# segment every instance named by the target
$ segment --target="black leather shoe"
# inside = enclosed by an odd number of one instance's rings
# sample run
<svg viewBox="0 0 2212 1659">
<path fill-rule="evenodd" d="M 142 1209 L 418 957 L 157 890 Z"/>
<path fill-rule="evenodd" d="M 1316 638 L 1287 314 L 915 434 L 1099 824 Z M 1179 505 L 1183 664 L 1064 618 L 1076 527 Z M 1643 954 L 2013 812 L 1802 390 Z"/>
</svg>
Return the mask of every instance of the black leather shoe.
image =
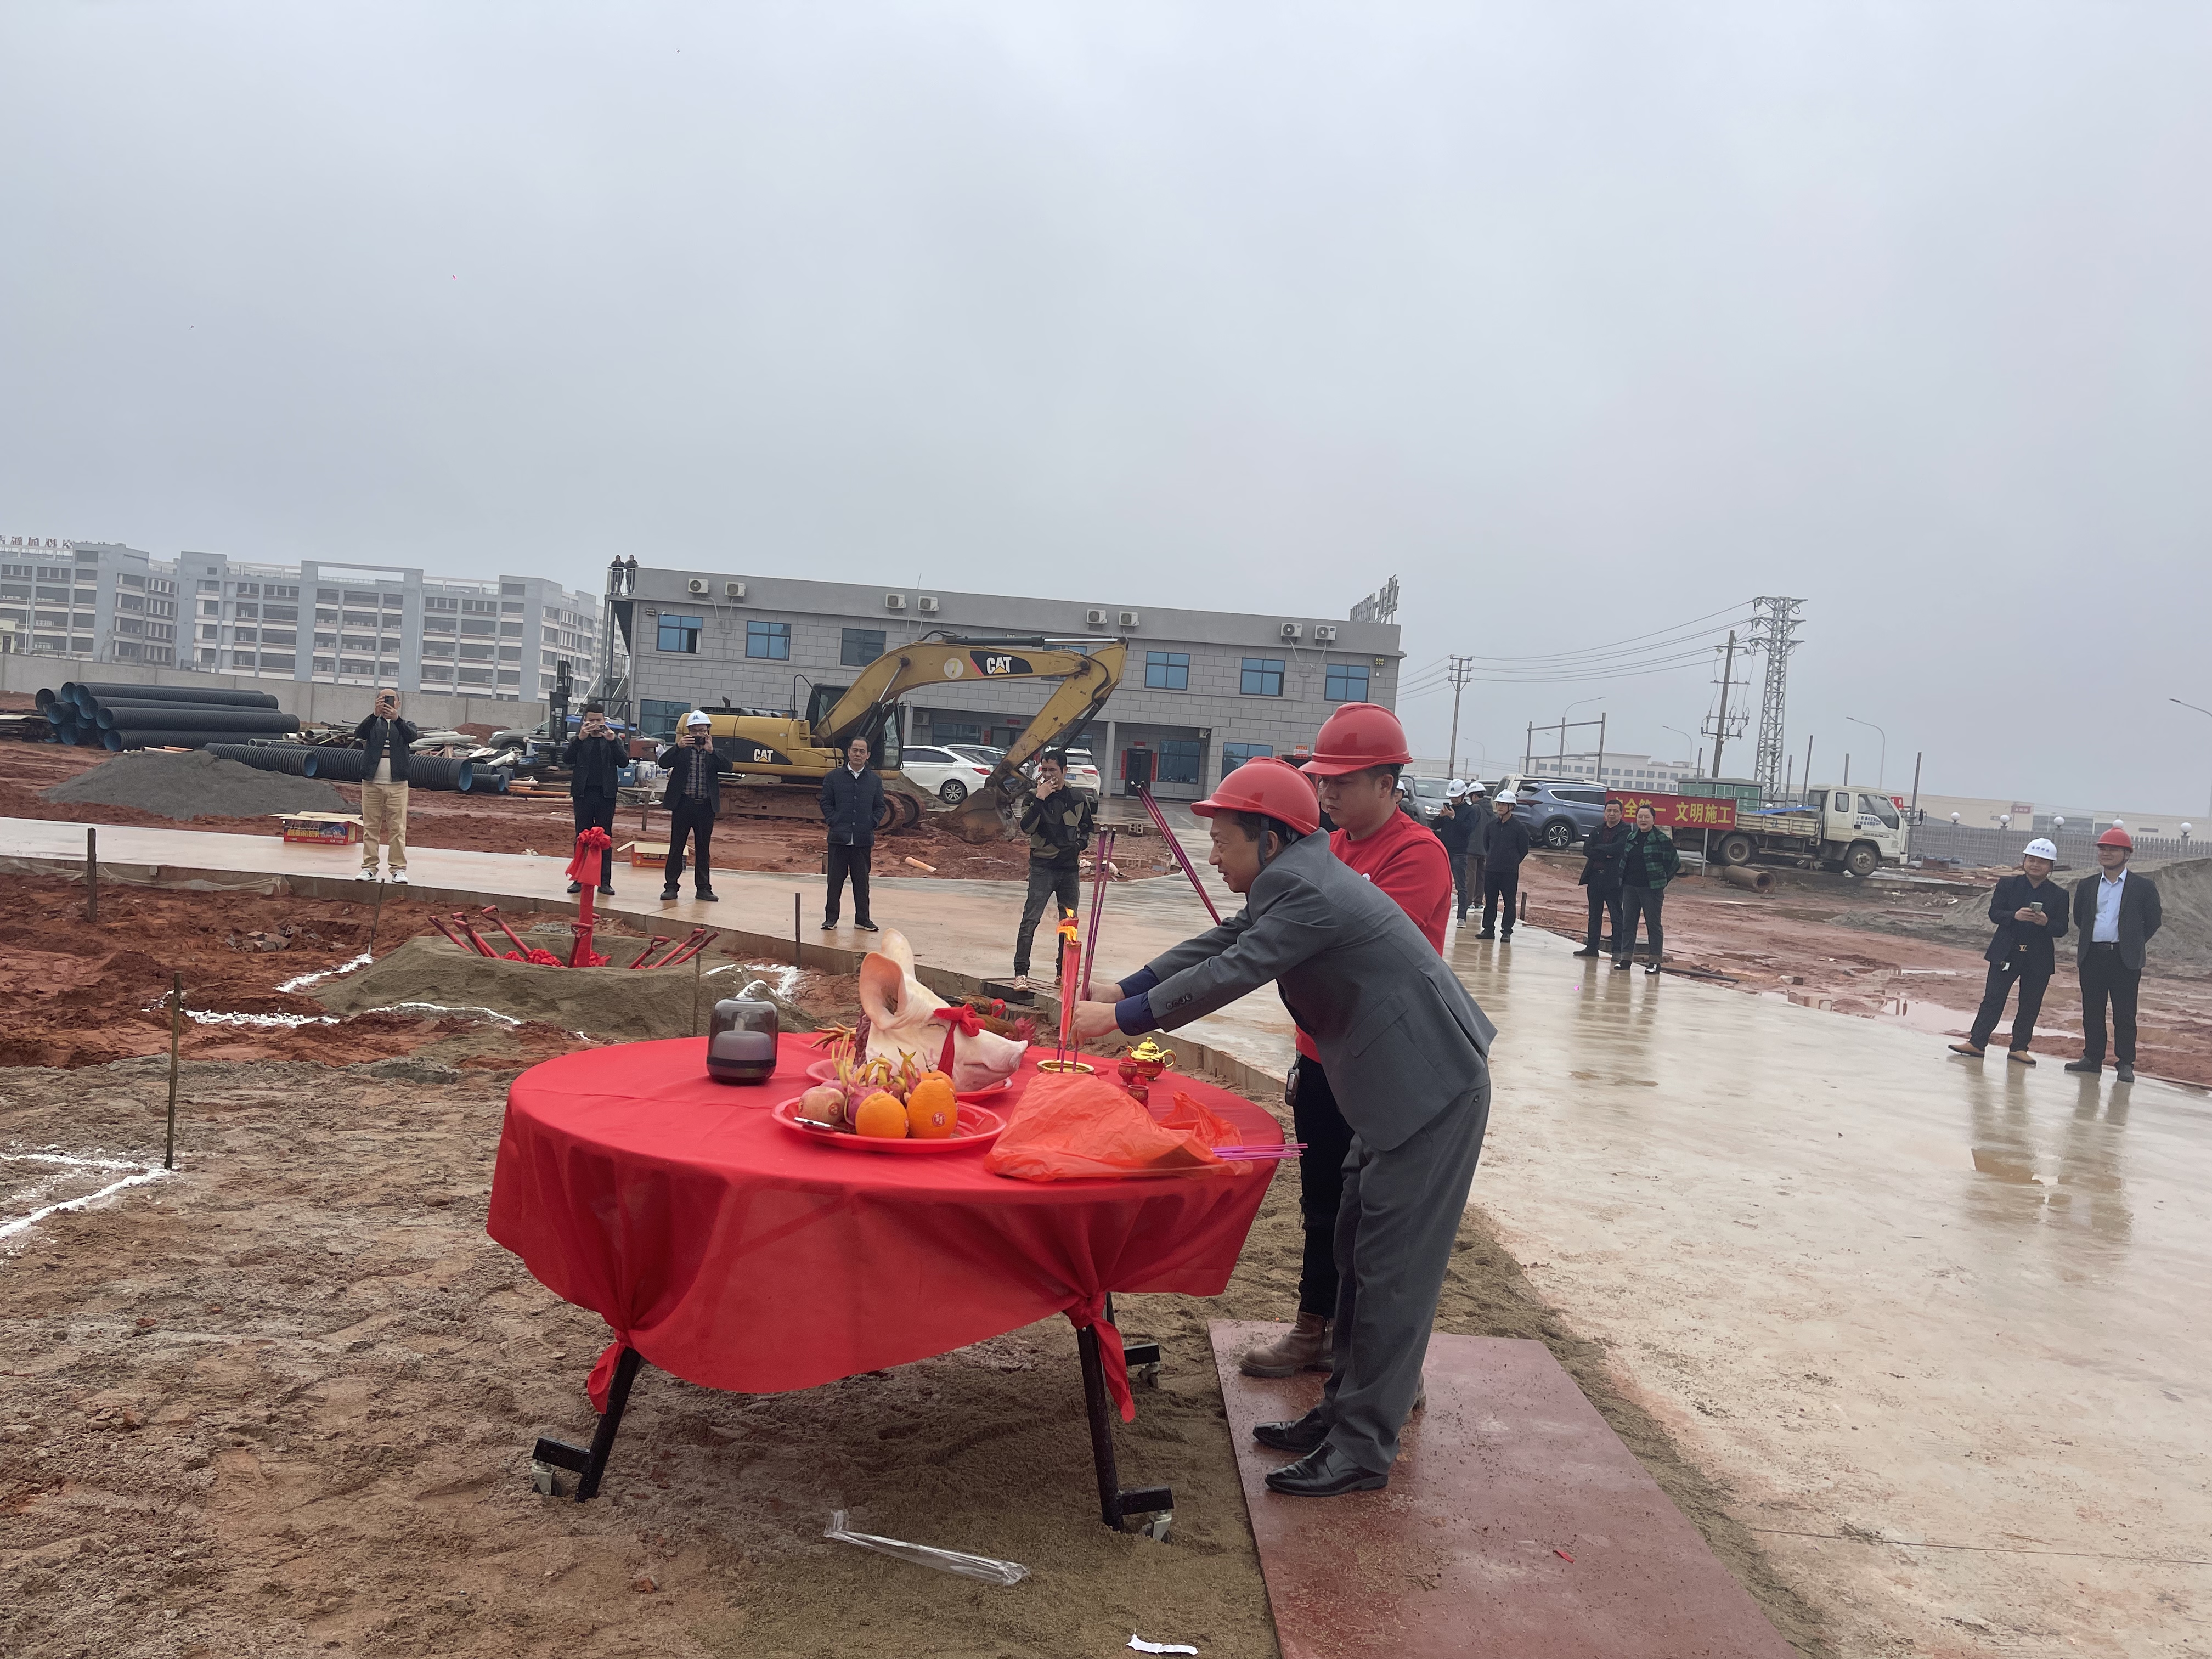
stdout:
<svg viewBox="0 0 2212 1659">
<path fill-rule="evenodd" d="M 714 902 L 719 902 L 718 896 L 710 890 L 700 890 L 694 895 L 697 901 Z"/>
<path fill-rule="evenodd" d="M 1494 931 L 1489 930 L 1484 930 L 1478 933 L 1477 936 L 1478 939 L 1488 939 L 1495 938 Z"/>
<path fill-rule="evenodd" d="M 1595 958 L 1600 955 L 1599 951 L 1595 948 L 1581 950 L 1572 953 L 1574 957 Z"/>
<path fill-rule="evenodd" d="M 2100 1073 L 2102 1068 L 2101 1060 L 2091 1060 L 2085 1059 L 2068 1063 L 2063 1069 L 2069 1073 L 2091 1074 Z"/>
<path fill-rule="evenodd" d="M 2129 1062 L 2118 1062 L 2116 1074 L 2118 1082 L 2130 1083 L 2136 1080 L 2133 1065 Z"/>
<path fill-rule="evenodd" d="M 1324 1443 L 1329 1429 L 1316 1409 L 1293 1421 L 1256 1424 L 1252 1431 L 1255 1441 L 1271 1448 L 1303 1455 L 1318 1449 Z"/>
<path fill-rule="evenodd" d="M 878 925 L 870 921 L 863 920 L 857 920 L 854 925 L 856 929 L 872 932 L 878 931 Z"/>
<path fill-rule="evenodd" d="M 664 888 L 659 896 L 662 902 L 673 902 L 680 897 L 679 890 L 672 886 Z"/>
<path fill-rule="evenodd" d="M 599 894 L 607 896 L 613 896 L 615 890 L 611 884 L 602 884 L 598 886 L 597 890 Z"/>
<path fill-rule="evenodd" d="M 1376 1490 L 1388 1486 L 1388 1474 L 1364 1471 L 1338 1449 L 1326 1444 L 1297 1461 L 1273 1471 L 1265 1477 L 1266 1486 L 1278 1493 L 1296 1497 L 1326 1498 L 1350 1492 Z"/>
<path fill-rule="evenodd" d="M 567 892 L 572 896 L 580 893 L 582 890 L 580 882 L 572 880 L 568 884 Z"/>
</svg>

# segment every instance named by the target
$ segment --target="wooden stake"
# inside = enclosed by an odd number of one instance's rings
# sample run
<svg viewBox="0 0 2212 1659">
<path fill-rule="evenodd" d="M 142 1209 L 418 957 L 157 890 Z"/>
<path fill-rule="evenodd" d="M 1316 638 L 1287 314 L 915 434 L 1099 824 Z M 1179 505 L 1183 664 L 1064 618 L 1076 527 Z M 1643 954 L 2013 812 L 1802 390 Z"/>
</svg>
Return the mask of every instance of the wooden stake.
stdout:
<svg viewBox="0 0 2212 1659">
<path fill-rule="evenodd" d="M 801 939 L 801 916 L 802 894 L 795 891 L 793 896 L 793 967 L 797 968 L 802 965 L 800 958 Z"/>
<path fill-rule="evenodd" d="M 168 1083 L 167 1133 L 164 1170 L 174 1170 L 173 1159 L 179 1067 L 179 1054 L 181 1026 L 181 971 L 173 971 L 172 1015 L 172 1036 Z"/>
<path fill-rule="evenodd" d="M 88 889 L 87 918 L 89 922 L 98 923 L 98 869 L 96 830 L 88 827 L 87 832 L 86 868 Z"/>
<path fill-rule="evenodd" d="M 703 947 L 692 958 L 695 969 L 694 1006 L 694 1036 L 701 1035 L 701 993 L 702 980 Z"/>
<path fill-rule="evenodd" d="M 379 882 L 372 921 L 372 929 L 367 949 L 367 954 L 373 959 L 380 918 L 380 910 L 389 883 Z"/>
</svg>

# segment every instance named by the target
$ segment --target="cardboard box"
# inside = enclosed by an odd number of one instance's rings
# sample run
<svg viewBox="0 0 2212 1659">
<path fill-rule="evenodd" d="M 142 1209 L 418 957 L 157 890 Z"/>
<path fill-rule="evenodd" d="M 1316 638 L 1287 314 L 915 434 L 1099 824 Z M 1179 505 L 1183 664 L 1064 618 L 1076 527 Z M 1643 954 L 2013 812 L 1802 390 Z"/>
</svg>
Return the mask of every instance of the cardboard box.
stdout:
<svg viewBox="0 0 2212 1659">
<path fill-rule="evenodd" d="M 300 813 L 278 815 L 285 843 L 295 844 L 342 847 L 360 843 L 363 837 L 362 820 L 357 816 L 331 813 Z"/>
<path fill-rule="evenodd" d="M 639 841 L 627 844 L 619 850 L 627 854 L 632 866 L 664 866 L 669 854 L 669 843 Z"/>
</svg>

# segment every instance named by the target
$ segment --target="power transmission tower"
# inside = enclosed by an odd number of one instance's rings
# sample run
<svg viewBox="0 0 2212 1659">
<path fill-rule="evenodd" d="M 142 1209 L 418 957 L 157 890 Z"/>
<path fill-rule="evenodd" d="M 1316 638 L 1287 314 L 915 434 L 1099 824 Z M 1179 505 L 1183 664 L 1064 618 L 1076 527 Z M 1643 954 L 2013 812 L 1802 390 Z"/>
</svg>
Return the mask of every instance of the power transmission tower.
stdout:
<svg viewBox="0 0 2212 1659">
<path fill-rule="evenodd" d="M 1459 723 L 1462 690 L 1473 678 L 1472 655 L 1451 655 L 1447 677 L 1454 690 L 1453 715 L 1449 750 L 1448 760 L 1448 776 L 1458 777 L 1456 743 Z"/>
<path fill-rule="evenodd" d="M 1782 782 L 1784 744 L 1784 708 L 1788 658 L 1800 642 L 1796 636 L 1804 601 L 1791 598 L 1771 596 L 1754 599 L 1750 647 L 1765 653 L 1765 671 L 1753 772 L 1765 798 L 1775 799 Z"/>
</svg>

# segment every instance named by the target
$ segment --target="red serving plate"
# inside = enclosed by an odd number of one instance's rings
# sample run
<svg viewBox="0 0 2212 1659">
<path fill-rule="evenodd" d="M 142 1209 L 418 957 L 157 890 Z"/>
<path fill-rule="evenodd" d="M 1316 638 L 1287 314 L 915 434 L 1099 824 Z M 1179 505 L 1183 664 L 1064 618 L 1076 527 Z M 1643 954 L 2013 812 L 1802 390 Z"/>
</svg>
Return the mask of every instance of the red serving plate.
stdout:
<svg viewBox="0 0 2212 1659">
<path fill-rule="evenodd" d="M 988 1146 L 1004 1129 L 1006 1121 L 997 1113 L 961 1099 L 953 1137 L 934 1139 L 896 1139 L 811 1128 L 796 1121 L 805 1097 L 794 1096 L 780 1102 L 771 1109 L 774 1119 L 791 1132 L 812 1140 L 848 1150 L 884 1153 L 933 1154 L 969 1151 Z"/>
</svg>

